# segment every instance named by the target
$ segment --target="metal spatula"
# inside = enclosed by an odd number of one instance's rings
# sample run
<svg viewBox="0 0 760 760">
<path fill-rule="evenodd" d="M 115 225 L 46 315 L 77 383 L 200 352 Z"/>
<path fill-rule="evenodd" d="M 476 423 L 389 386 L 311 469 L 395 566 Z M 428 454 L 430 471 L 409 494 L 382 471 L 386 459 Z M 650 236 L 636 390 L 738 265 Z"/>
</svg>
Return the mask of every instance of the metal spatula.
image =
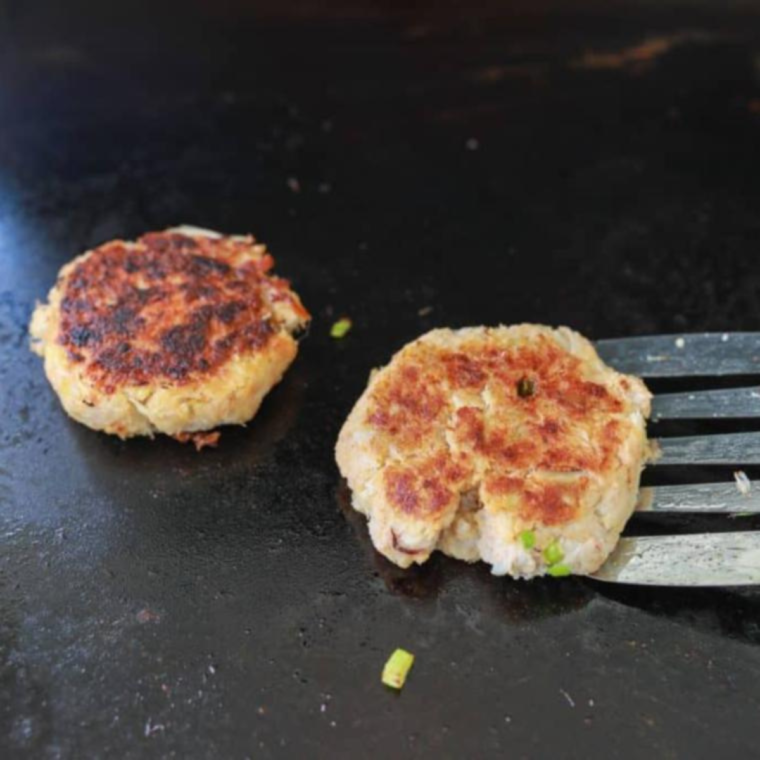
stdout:
<svg viewBox="0 0 760 760">
<path fill-rule="evenodd" d="M 633 537 L 624 537 L 603 566 L 592 577 L 601 581 L 666 586 L 731 586 L 760 584 L 760 531 Z M 646 378 L 697 378 L 760 374 L 760 333 L 708 333 L 601 340 L 596 345 L 600 356 L 615 369 Z M 639 510 L 667 514 L 702 513 L 760 513 L 760 486 L 743 494 L 734 482 L 668 486 L 642 489 Z M 661 455 L 650 467 L 709 465 L 728 465 L 734 468 L 760 464 L 760 432 L 657 439 Z M 653 399 L 652 420 L 760 419 L 760 387 L 661 394 Z"/>
</svg>

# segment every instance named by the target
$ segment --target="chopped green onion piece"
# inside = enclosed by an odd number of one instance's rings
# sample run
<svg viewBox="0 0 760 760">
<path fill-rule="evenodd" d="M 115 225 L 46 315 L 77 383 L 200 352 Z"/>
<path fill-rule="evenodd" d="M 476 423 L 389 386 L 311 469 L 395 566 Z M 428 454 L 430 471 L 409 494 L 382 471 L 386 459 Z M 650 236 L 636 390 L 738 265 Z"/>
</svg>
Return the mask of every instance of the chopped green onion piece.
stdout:
<svg viewBox="0 0 760 760">
<path fill-rule="evenodd" d="M 554 540 L 544 551 L 544 558 L 548 565 L 555 565 L 563 560 L 564 554 L 557 540 Z"/>
<path fill-rule="evenodd" d="M 570 568 L 564 564 L 554 564 L 547 569 L 548 575 L 555 577 L 562 577 L 569 576 L 571 572 Z"/>
<path fill-rule="evenodd" d="M 411 668 L 414 661 L 414 655 L 401 648 L 395 650 L 386 663 L 382 673 L 382 683 L 394 689 L 401 689 Z"/>
<path fill-rule="evenodd" d="M 524 548 L 528 550 L 533 548 L 535 544 L 535 533 L 530 530 L 525 530 L 520 533 L 519 537 L 522 544 Z"/>
<path fill-rule="evenodd" d="M 352 326 L 352 321 L 348 318 L 341 318 L 332 325 L 330 332 L 331 337 L 338 339 L 343 338 L 350 330 Z"/>
</svg>

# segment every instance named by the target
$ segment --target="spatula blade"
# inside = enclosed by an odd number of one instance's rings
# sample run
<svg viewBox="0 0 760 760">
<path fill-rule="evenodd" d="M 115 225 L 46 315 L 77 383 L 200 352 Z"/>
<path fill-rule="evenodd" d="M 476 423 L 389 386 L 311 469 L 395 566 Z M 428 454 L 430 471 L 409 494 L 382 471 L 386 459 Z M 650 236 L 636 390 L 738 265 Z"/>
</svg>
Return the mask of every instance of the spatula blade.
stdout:
<svg viewBox="0 0 760 760">
<path fill-rule="evenodd" d="M 664 586 L 700 587 L 742 586 L 760 584 L 760 532 L 748 531 L 725 533 L 657 536 L 623 538 L 603 566 L 590 577 L 600 581 L 626 584 Z"/>
</svg>

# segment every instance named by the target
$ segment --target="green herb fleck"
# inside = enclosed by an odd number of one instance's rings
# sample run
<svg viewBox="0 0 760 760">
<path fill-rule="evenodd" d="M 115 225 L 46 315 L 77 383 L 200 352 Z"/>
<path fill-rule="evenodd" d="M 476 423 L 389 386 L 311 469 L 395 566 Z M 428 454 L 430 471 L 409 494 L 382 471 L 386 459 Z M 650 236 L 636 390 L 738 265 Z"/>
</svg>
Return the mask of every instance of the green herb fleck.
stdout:
<svg viewBox="0 0 760 760">
<path fill-rule="evenodd" d="M 518 396 L 522 398 L 527 398 L 533 396 L 535 392 L 535 384 L 533 380 L 523 376 L 517 383 L 516 387 Z"/>
<path fill-rule="evenodd" d="M 332 326 L 330 332 L 331 338 L 340 339 L 346 336 L 346 335 L 350 330 L 352 326 L 352 322 L 349 318 L 345 317 L 335 322 Z"/>
<path fill-rule="evenodd" d="M 546 547 L 543 553 L 546 563 L 551 566 L 560 563 L 564 556 L 563 552 L 557 540 L 554 540 L 550 545 Z"/>
<path fill-rule="evenodd" d="M 386 663 L 382 673 L 382 683 L 392 688 L 400 690 L 403 686 L 414 661 L 414 655 L 403 649 L 400 648 L 395 650 Z"/>
<path fill-rule="evenodd" d="M 554 564 L 547 569 L 548 575 L 555 577 L 565 577 L 571 575 L 571 570 L 567 565 L 563 564 Z"/>
<path fill-rule="evenodd" d="M 528 550 L 532 549 L 534 547 L 536 538 L 535 537 L 535 533 L 531 530 L 523 530 L 519 535 L 520 540 L 524 548 Z"/>
</svg>

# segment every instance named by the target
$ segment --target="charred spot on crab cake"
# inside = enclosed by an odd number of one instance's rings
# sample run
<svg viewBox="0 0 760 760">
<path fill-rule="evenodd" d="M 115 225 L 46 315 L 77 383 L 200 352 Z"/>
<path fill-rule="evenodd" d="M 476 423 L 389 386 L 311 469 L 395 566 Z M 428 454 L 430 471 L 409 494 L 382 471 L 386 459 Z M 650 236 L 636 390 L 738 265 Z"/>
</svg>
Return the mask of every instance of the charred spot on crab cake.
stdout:
<svg viewBox="0 0 760 760">
<path fill-rule="evenodd" d="M 353 507 L 368 516 L 370 534 L 377 549 L 401 567 L 425 561 L 435 549 L 468 561 L 485 560 L 496 573 L 524 577 L 594 572 L 609 555 L 635 505 L 640 473 L 648 455 L 645 427 L 651 396 L 640 380 L 620 374 L 605 366 L 588 340 L 566 328 L 521 325 L 512 327 L 435 330 L 404 347 L 385 368 L 375 374 L 341 430 L 336 449 L 337 464 L 353 492 Z"/>
<path fill-rule="evenodd" d="M 63 267 L 46 303 L 36 307 L 30 329 L 34 350 L 43 356 L 46 374 L 68 413 L 86 426 L 124 437 L 163 432 L 183 440 L 223 424 L 244 423 L 253 417 L 267 391 L 278 382 L 298 351 L 296 336 L 308 324 L 309 315 L 287 281 L 271 274 L 274 258 L 250 236 L 226 236 L 195 228 L 179 228 L 145 234 L 134 242 L 115 240 L 88 252 Z"/>
</svg>

